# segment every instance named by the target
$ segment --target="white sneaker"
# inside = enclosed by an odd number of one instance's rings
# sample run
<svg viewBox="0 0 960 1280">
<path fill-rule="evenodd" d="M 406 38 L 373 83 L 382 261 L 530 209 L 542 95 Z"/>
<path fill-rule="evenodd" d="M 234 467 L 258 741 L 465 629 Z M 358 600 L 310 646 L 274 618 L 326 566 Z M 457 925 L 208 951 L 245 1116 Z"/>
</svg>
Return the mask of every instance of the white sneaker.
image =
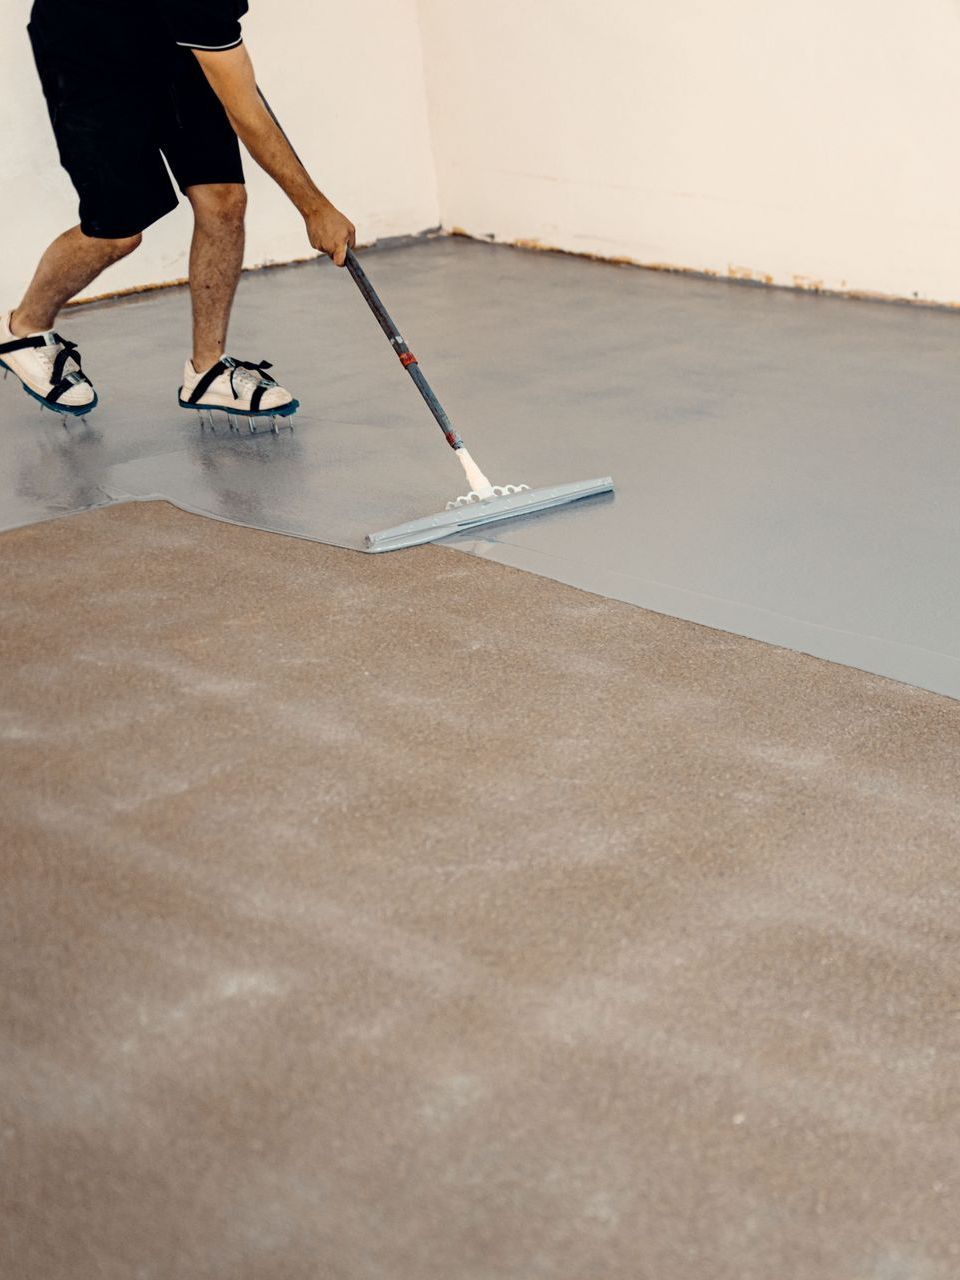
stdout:
<svg viewBox="0 0 960 1280">
<path fill-rule="evenodd" d="M 0 366 L 17 377 L 28 394 L 56 412 L 77 416 L 91 411 L 98 403 L 98 394 L 82 370 L 78 347 L 52 330 L 17 338 L 10 328 L 11 312 L 0 316 Z"/>
<path fill-rule="evenodd" d="M 258 416 L 285 417 L 294 414 L 300 403 L 265 370 L 272 367 L 267 360 L 256 364 L 225 356 L 203 374 L 197 373 L 191 360 L 186 361 L 183 384 L 178 395 L 181 407 L 202 411 L 218 409 L 230 414 L 252 417 Z"/>
</svg>

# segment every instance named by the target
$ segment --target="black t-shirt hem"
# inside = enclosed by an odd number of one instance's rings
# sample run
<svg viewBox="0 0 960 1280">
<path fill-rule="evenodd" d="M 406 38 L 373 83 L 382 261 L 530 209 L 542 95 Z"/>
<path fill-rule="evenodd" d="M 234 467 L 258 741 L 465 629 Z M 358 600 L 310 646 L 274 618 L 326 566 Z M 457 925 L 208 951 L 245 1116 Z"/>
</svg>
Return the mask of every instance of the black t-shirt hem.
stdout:
<svg viewBox="0 0 960 1280">
<path fill-rule="evenodd" d="M 179 47 L 202 51 L 224 51 L 235 48 L 242 44 L 242 36 L 239 36 L 228 43 L 220 44 L 211 44 L 188 41 L 176 41 Z"/>
</svg>

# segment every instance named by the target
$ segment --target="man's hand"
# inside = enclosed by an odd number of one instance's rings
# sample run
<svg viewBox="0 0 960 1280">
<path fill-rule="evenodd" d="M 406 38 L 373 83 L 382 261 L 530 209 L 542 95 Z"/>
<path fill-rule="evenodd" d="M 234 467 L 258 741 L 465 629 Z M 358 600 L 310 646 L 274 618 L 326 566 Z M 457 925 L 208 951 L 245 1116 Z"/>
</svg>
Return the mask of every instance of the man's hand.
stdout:
<svg viewBox="0 0 960 1280">
<path fill-rule="evenodd" d="M 329 255 L 338 267 L 344 267 L 348 249 L 356 246 L 356 230 L 353 224 L 328 201 L 324 201 L 320 207 L 307 213 L 305 219 L 309 241 L 314 248 Z"/>
</svg>

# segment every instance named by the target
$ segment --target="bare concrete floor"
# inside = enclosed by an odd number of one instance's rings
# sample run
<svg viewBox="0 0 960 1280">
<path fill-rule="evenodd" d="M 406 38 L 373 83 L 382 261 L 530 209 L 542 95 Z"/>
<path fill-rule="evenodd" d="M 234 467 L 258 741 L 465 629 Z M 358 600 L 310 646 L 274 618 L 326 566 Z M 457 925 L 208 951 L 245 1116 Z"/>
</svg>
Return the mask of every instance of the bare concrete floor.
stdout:
<svg viewBox="0 0 960 1280">
<path fill-rule="evenodd" d="M 960 707 L 946 698 L 576 591 L 548 580 L 432 547 L 380 559 L 197 519 L 153 503 L 118 507 L 3 535 L 0 561 L 3 823 L 0 1275 L 21 1280 L 794 1280 L 954 1280 L 959 1273 L 958 962 Z"/>
<path fill-rule="evenodd" d="M 445 238 L 369 254 L 367 268 L 483 466 L 495 482 L 546 485 L 613 474 L 617 495 L 459 538 L 457 548 L 659 611 L 793 648 L 960 697 L 960 610 L 955 585 L 960 543 L 960 319 L 950 312 L 860 303 L 688 278 Z M 230 345 L 245 358 L 268 356 L 304 403 L 294 434 L 254 439 L 199 432 L 195 418 L 175 405 L 189 327 L 186 293 L 169 291 L 65 316 L 104 397 L 89 429 L 66 433 L 10 383 L 0 389 L 0 528 L 126 496 L 163 495 L 185 508 L 259 527 L 359 548 L 364 534 L 439 510 L 464 488 L 463 474 L 345 273 L 313 264 L 245 277 Z"/>
</svg>

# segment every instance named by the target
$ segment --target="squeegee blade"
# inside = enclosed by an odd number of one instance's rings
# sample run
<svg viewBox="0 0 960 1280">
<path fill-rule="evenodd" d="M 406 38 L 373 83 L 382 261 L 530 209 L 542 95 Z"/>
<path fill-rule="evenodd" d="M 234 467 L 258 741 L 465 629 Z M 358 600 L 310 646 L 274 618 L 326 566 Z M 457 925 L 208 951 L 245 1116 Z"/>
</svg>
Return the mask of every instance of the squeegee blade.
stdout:
<svg viewBox="0 0 960 1280">
<path fill-rule="evenodd" d="M 599 479 L 530 490 L 517 494 L 485 500 L 418 519 L 396 527 L 367 535 L 364 543 L 369 553 L 400 549 L 434 541 L 462 532 L 525 515 L 535 514 L 585 498 L 614 491 L 613 480 L 608 477 Z"/>
</svg>

